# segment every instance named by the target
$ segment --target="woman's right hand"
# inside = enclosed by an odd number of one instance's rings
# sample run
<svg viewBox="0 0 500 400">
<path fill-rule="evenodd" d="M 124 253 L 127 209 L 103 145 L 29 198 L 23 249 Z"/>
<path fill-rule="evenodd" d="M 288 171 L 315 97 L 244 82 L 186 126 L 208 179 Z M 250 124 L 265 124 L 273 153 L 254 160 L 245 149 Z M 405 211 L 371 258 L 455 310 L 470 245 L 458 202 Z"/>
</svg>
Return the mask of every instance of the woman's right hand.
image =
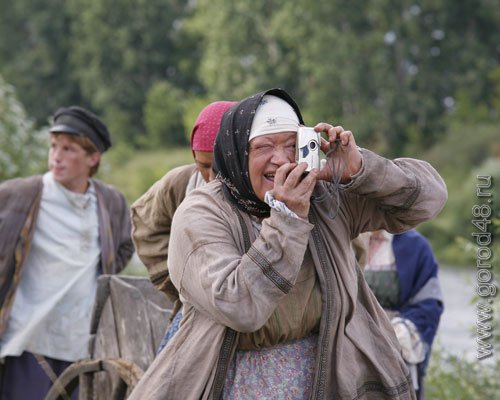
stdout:
<svg viewBox="0 0 500 400">
<path fill-rule="evenodd" d="M 295 163 L 285 163 L 277 169 L 274 180 L 274 185 L 273 194 L 276 199 L 286 204 L 288 208 L 300 217 L 307 219 L 310 206 L 310 199 L 317 179 L 318 169 L 313 169 L 306 176 L 304 173 L 308 164 L 304 162 L 299 164 Z"/>
</svg>

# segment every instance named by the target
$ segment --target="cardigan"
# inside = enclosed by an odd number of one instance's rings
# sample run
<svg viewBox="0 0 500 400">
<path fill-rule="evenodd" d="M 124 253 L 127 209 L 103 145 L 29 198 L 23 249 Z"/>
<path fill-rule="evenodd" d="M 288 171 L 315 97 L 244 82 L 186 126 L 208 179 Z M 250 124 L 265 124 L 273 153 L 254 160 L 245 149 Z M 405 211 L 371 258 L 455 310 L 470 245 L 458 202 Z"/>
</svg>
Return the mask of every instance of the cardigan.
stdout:
<svg viewBox="0 0 500 400">
<path fill-rule="evenodd" d="M 0 335 L 4 332 L 13 303 L 16 289 L 20 281 L 25 260 L 29 250 L 37 218 L 43 186 L 41 175 L 24 178 L 17 178 L 3 182 L 0 186 L 0 241 Z M 101 256 L 99 273 L 114 274 L 119 273 L 126 265 L 132 256 L 134 249 L 130 234 L 130 221 L 129 212 L 124 195 L 114 188 L 98 180 L 93 179 L 96 192 L 98 208 L 99 232 L 101 248 Z"/>
</svg>

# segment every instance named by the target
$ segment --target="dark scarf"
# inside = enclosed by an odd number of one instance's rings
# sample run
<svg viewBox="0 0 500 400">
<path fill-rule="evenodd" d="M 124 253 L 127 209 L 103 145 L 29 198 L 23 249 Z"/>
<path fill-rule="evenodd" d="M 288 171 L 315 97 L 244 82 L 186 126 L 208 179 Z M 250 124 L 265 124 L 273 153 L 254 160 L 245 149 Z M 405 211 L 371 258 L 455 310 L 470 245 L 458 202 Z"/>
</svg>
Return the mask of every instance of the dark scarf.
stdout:
<svg viewBox="0 0 500 400">
<path fill-rule="evenodd" d="M 214 169 L 218 177 L 223 183 L 223 189 L 226 198 L 237 206 L 240 210 L 259 217 L 267 217 L 270 213 L 270 207 L 257 197 L 250 182 L 248 162 L 248 145 L 250 132 L 255 113 L 264 95 L 274 95 L 284 100 L 290 104 L 296 113 L 300 123 L 304 123 L 298 106 L 288 93 L 282 89 L 274 88 L 254 95 L 242 100 L 228 110 L 224 115 L 214 144 Z"/>
</svg>

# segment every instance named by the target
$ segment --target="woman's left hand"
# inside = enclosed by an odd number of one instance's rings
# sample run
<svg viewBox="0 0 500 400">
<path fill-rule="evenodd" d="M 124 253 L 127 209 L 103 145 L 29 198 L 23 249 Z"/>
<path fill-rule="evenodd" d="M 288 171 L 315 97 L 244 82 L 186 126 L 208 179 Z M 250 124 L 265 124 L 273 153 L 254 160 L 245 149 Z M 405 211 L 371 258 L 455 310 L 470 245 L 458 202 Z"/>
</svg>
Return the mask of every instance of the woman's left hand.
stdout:
<svg viewBox="0 0 500 400">
<path fill-rule="evenodd" d="M 341 183 L 348 183 L 351 179 L 351 177 L 360 171 L 362 164 L 362 156 L 356 144 L 353 133 L 347 129 L 347 131 L 341 126 L 336 126 L 326 123 L 319 123 L 313 128 L 318 132 L 324 132 L 328 135 L 328 140 L 321 138 L 321 149 L 325 154 L 333 150 L 328 157 L 327 164 L 318 174 L 317 179 L 332 181 L 332 168 L 327 166 L 333 166 L 337 170 L 342 171 Z M 343 164 L 347 161 L 347 165 Z"/>
</svg>

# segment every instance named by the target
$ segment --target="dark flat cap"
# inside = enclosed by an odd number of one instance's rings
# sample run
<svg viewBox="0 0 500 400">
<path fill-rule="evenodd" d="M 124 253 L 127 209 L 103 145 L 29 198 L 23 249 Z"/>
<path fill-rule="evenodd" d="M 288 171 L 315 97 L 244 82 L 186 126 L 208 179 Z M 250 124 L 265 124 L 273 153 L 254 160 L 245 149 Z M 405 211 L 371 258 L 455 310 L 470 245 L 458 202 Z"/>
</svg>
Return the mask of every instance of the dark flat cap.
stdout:
<svg viewBox="0 0 500 400">
<path fill-rule="evenodd" d="M 79 106 L 72 106 L 68 107 L 59 108 L 55 113 L 53 117 L 53 124 L 49 131 L 52 133 L 65 133 L 88 137 L 94 144 L 101 153 L 105 152 L 111 145 L 111 141 L 109 132 L 105 124 L 93 113 Z"/>
</svg>

